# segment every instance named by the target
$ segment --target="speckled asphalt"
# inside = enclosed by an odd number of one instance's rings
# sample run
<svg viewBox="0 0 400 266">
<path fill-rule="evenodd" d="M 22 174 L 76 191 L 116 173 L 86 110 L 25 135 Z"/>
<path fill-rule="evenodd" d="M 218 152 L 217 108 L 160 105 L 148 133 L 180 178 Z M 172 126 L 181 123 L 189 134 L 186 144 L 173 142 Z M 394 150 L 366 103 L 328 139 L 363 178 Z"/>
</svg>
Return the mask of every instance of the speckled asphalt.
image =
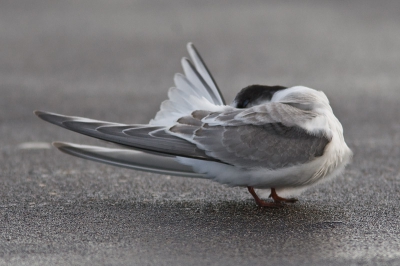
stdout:
<svg viewBox="0 0 400 266">
<path fill-rule="evenodd" d="M 321 265 L 400 265 L 400 107 L 400 1 L 240 1 L 222 2 L 92 0 L 38 1 L 0 1 L 0 265 Z M 187 55 L 185 46 L 188 41 L 194 42 L 209 66 L 228 101 L 242 88 L 250 84 L 304 85 L 324 91 L 329 97 L 335 113 L 344 126 L 346 139 L 355 154 L 353 162 L 339 178 L 308 190 L 301 195 L 297 203 L 278 210 L 258 209 L 245 189 L 227 187 L 208 181 L 152 174 L 107 166 L 74 158 L 52 149 L 29 149 L 24 143 L 62 140 L 80 143 L 106 144 L 54 126 L 37 119 L 31 112 L 37 109 L 124 123 L 146 123 L 155 113 L 173 82 L 173 73 L 181 71 L 180 58 Z"/>
</svg>

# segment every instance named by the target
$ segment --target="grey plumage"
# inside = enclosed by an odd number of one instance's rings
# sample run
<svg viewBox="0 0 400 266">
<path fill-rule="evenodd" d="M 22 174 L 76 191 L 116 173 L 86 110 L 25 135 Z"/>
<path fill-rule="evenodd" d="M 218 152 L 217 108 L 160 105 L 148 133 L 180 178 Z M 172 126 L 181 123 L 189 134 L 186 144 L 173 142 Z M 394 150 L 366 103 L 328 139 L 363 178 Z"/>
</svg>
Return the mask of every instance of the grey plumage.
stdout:
<svg viewBox="0 0 400 266">
<path fill-rule="evenodd" d="M 148 153 L 130 149 L 107 148 L 88 145 L 83 145 L 61 142 L 54 142 L 53 145 L 64 153 L 81 158 L 111 165 L 121 167 L 137 170 L 177 176 L 182 176 L 196 178 L 204 178 L 205 175 L 193 172 L 192 167 L 183 165 L 177 162 L 174 156 L 170 156 L 166 155 L 160 156 Z M 157 168 L 153 167 L 157 164 Z"/>
<path fill-rule="evenodd" d="M 266 167 L 270 169 L 276 169 L 305 163 L 323 154 L 323 150 L 330 140 L 323 135 L 312 135 L 299 127 L 287 126 L 293 123 L 292 119 L 303 120 L 312 118 L 313 114 L 308 111 L 299 111 L 294 107 L 283 104 L 275 104 L 269 108 L 254 107 L 249 109 L 239 109 L 231 108 L 224 112 L 215 112 L 195 111 L 193 115 L 180 118 L 173 127 L 169 129 L 161 126 L 135 125 L 124 125 L 80 118 L 64 116 L 50 113 L 37 112 L 38 116 L 45 120 L 73 131 L 104 140 L 113 142 L 149 152 L 191 158 L 221 162 L 240 167 Z"/>
<path fill-rule="evenodd" d="M 211 125 L 205 122 L 200 126 L 196 126 L 200 120 L 195 119 L 192 115 L 192 121 L 189 117 L 185 117 L 179 122 L 169 130 L 178 136 L 180 136 L 194 143 L 208 155 L 213 158 L 217 158 L 221 161 L 239 167 L 265 167 L 273 170 L 294 165 L 306 163 L 322 155 L 325 147 L 330 141 L 324 134 L 312 135 L 308 133 L 303 129 L 299 127 L 288 127 L 279 122 L 257 125 L 259 121 L 250 116 L 246 116 L 246 120 L 235 121 L 235 117 L 239 115 L 243 110 L 231 112 L 226 115 L 222 113 L 212 113 L 201 120 L 208 121 L 210 116 L 214 122 L 217 121 L 222 125 Z M 256 121 L 255 125 L 251 123 Z"/>
<path fill-rule="evenodd" d="M 181 156 L 191 158 L 216 161 L 219 161 L 206 155 L 203 151 L 199 149 L 193 144 L 175 136 L 165 133 L 164 127 L 140 125 L 123 125 L 94 120 L 90 120 L 82 118 L 65 116 L 56 114 L 36 111 L 35 114 L 46 121 L 76 132 L 103 140 L 112 142 L 144 151 L 165 155 Z"/>
</svg>

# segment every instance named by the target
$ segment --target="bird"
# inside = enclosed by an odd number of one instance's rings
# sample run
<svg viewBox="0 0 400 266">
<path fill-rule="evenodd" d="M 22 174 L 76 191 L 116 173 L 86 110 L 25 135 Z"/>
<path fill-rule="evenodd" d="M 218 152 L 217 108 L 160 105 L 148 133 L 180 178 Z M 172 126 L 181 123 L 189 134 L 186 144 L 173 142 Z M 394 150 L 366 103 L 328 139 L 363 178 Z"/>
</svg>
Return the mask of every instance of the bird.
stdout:
<svg viewBox="0 0 400 266">
<path fill-rule="evenodd" d="M 121 167 L 161 174 L 208 179 L 228 186 L 247 188 L 259 207 L 274 208 L 281 208 L 287 203 L 295 203 L 298 199 L 285 197 L 281 195 L 296 195 L 313 185 L 333 178 L 339 175 L 351 160 L 353 153 L 344 140 L 343 127 L 333 112 L 328 99 L 324 92 L 301 86 L 287 87 L 283 86 L 251 85 L 242 89 L 230 104 L 226 103 L 216 82 L 198 51 L 192 43 L 187 43 L 187 49 L 191 59 L 183 57 L 181 61 L 184 74 L 177 73 L 174 77 L 175 86 L 168 90 L 168 99 L 162 102 L 160 109 L 148 124 L 125 124 L 109 122 L 74 116 L 69 116 L 43 111 L 33 112 L 41 119 L 69 130 L 119 145 L 114 148 L 60 142 L 53 142 L 54 146 L 64 153 L 85 159 Z M 261 199 L 254 189 L 264 189 L 269 191 L 272 201 Z"/>
</svg>

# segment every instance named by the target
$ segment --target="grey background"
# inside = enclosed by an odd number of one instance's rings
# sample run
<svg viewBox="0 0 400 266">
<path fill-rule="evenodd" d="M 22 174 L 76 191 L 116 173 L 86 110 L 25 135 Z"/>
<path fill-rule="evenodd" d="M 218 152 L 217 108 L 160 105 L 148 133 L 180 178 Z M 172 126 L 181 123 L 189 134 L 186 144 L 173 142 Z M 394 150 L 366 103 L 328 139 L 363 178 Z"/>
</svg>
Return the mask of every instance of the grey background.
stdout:
<svg viewBox="0 0 400 266">
<path fill-rule="evenodd" d="M 0 2 L 0 220 L 0 264 L 5 265 L 250 265 L 400 265 L 400 176 L 399 172 L 400 142 L 399 102 L 400 98 L 400 1 L 220 1 L 90 1 L 68 0 L 4 1 Z M 299 197 L 299 202 L 278 210 L 258 209 L 245 189 L 226 187 L 209 181 L 159 175 L 121 169 L 77 159 L 52 149 L 20 149 L 20 143 L 61 140 L 102 145 L 102 142 L 46 124 L 35 117 L 31 111 L 38 109 L 125 123 L 146 123 L 155 113 L 173 82 L 173 73 L 181 71 L 180 58 L 187 55 L 185 46 L 188 41 L 194 41 L 229 102 L 241 88 L 251 84 L 303 85 L 324 91 L 328 95 L 335 113 L 342 122 L 347 142 L 355 154 L 353 162 L 340 177 L 328 183 L 313 187 Z"/>
</svg>

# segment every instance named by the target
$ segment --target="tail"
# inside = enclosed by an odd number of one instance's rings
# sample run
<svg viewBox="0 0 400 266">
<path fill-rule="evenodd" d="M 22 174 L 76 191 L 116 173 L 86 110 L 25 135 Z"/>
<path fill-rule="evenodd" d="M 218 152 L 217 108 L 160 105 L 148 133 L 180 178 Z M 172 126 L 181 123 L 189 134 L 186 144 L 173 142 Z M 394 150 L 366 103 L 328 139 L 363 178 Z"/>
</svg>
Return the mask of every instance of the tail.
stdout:
<svg viewBox="0 0 400 266">
<path fill-rule="evenodd" d="M 181 117 L 191 113 L 192 111 L 206 109 L 212 111 L 219 106 L 227 105 L 215 81 L 200 55 L 192 43 L 188 43 L 187 48 L 193 62 L 193 63 L 187 58 L 183 58 L 181 62 L 184 71 L 184 75 L 179 73 L 175 75 L 174 79 L 175 87 L 170 88 L 168 95 L 169 99 L 164 101 L 154 119 L 149 122 L 150 125 L 170 125 Z"/>
</svg>

